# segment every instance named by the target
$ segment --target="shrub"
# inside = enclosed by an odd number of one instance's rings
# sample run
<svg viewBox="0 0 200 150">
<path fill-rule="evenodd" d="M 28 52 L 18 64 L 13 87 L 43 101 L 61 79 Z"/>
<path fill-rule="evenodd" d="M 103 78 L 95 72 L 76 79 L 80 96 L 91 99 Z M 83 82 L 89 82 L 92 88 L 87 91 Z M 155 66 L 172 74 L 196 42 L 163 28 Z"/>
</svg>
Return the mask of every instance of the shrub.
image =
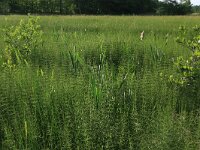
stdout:
<svg viewBox="0 0 200 150">
<path fill-rule="evenodd" d="M 6 29 L 4 29 L 5 36 L 5 44 L 6 42 L 5 52 L 4 56 L 6 60 L 6 63 L 3 63 L 8 65 L 15 64 L 27 64 L 30 59 L 30 55 L 37 49 L 42 41 L 42 32 L 38 23 L 39 18 L 37 16 L 37 18 L 29 16 L 28 20 L 27 21 L 21 20 L 19 24 L 20 25 L 10 27 Z"/>
<path fill-rule="evenodd" d="M 191 52 L 191 56 L 188 58 L 178 57 L 176 63 L 175 63 L 179 75 L 176 77 L 170 76 L 170 80 L 177 84 L 177 85 L 179 92 L 179 96 L 182 99 L 181 102 L 187 110 L 189 110 L 200 107 L 200 103 L 198 99 L 198 95 L 200 88 L 200 27 L 196 26 L 190 29 L 185 27 L 186 26 L 181 26 L 179 29 L 179 35 L 176 40 L 178 43 L 188 48 Z M 183 102 L 182 100 L 184 99 L 187 101 Z"/>
</svg>

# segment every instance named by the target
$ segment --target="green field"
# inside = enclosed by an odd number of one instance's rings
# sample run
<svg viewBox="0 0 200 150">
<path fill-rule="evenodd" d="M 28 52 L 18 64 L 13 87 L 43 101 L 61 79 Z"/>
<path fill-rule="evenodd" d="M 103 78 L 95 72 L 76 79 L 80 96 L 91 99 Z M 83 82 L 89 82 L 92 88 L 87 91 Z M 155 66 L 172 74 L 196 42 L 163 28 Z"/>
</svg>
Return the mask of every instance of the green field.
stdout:
<svg viewBox="0 0 200 150">
<path fill-rule="evenodd" d="M 187 90 L 180 92 L 177 87 L 169 82 L 169 76 L 178 74 L 174 62 L 178 56 L 188 57 L 191 53 L 188 49 L 178 44 L 175 39 L 178 35 L 178 29 L 181 24 L 191 28 L 196 25 L 200 25 L 200 17 L 196 16 L 176 16 L 172 17 L 134 16 L 41 16 L 39 22 L 43 33 L 42 37 L 43 41 L 39 48 L 30 55 L 29 66 L 17 65 L 12 69 L 6 69 L 2 67 L 4 54 L 6 44 L 3 39 L 5 35 L 1 32 L 0 39 L 0 149 L 5 150 L 58 150 L 65 150 L 69 149 L 76 150 L 129 150 L 149 150 L 147 149 L 156 150 L 195 150 L 200 149 L 200 118 L 199 114 L 200 98 L 190 94 Z M 0 28 L 3 29 L 13 25 L 17 25 L 21 19 L 28 19 L 28 16 L 0 16 Z M 140 33 L 144 30 L 144 40 L 140 41 Z"/>
</svg>

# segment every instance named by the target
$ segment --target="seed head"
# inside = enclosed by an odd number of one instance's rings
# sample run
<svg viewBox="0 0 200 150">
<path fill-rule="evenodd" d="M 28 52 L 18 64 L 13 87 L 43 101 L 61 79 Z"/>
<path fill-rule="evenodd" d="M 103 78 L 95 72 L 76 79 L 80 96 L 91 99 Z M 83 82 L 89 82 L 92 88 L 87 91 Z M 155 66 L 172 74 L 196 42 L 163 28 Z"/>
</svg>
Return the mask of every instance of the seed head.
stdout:
<svg viewBox="0 0 200 150">
<path fill-rule="evenodd" d="M 144 38 L 144 32 L 145 31 L 141 32 L 140 36 L 140 40 L 143 40 Z"/>
</svg>

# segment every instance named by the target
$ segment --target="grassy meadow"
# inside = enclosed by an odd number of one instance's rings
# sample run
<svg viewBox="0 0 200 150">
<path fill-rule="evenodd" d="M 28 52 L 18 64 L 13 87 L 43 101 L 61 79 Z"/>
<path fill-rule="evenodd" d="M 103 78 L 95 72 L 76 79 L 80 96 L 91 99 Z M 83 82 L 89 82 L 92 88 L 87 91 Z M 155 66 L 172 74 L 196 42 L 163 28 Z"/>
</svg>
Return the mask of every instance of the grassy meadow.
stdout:
<svg viewBox="0 0 200 150">
<path fill-rule="evenodd" d="M 196 16 L 176 16 L 172 17 L 134 16 L 41 16 L 39 22 L 43 33 L 42 37 L 43 41 L 39 48 L 32 53 L 29 61 L 30 63 L 28 67 L 22 66 L 17 66 L 11 70 L 2 67 L 5 48 L 4 35 L 2 31 L 0 35 L 0 149 L 5 150 L 107 150 L 193 150 L 200 149 L 200 122 L 199 109 L 200 98 L 194 96 L 186 91 L 181 92 L 173 85 L 168 80 L 171 75 L 177 74 L 176 68 L 174 62 L 178 56 L 188 57 L 191 53 L 188 49 L 176 43 L 175 40 L 178 34 L 178 29 L 181 24 L 190 27 L 200 24 L 200 17 Z M 0 29 L 6 28 L 12 25 L 17 25 L 21 19 L 27 19 L 27 16 L 0 16 Z M 140 33 L 144 31 L 144 40 L 140 41 Z"/>
</svg>

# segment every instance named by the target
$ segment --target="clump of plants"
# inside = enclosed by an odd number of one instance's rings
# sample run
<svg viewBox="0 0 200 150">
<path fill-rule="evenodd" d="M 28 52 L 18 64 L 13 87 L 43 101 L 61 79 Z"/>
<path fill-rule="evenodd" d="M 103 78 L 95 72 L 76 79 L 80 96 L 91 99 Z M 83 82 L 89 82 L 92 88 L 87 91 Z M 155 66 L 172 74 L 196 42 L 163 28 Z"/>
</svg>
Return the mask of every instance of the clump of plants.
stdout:
<svg viewBox="0 0 200 150">
<path fill-rule="evenodd" d="M 10 28 L 3 29 L 5 35 L 4 38 L 6 45 L 4 53 L 4 60 L 5 58 L 4 66 L 10 66 L 8 67 L 14 66 L 18 64 L 28 64 L 28 63 L 30 60 L 31 55 L 40 45 L 42 41 L 42 31 L 40 25 L 38 24 L 39 18 L 37 17 L 33 17 L 29 16 L 28 20 L 21 20 L 19 24 L 19 25 L 8 27 Z"/>
<path fill-rule="evenodd" d="M 177 58 L 177 60 L 175 64 L 177 68 L 178 74 L 175 78 L 175 76 L 171 76 L 170 79 L 173 83 L 176 83 L 179 93 L 178 97 L 182 98 L 181 99 L 179 103 L 179 107 L 180 109 L 180 105 L 185 106 L 181 108 L 185 108 L 189 110 L 200 107 L 200 103 L 198 97 L 199 97 L 200 85 L 200 26 L 196 26 L 192 28 L 186 28 L 185 26 L 181 26 L 180 28 L 179 26 L 179 35 L 176 40 L 177 42 L 185 47 L 190 50 L 191 54 L 188 58 L 185 58 L 181 56 Z M 185 101 L 182 100 L 186 99 L 185 100 Z"/>
</svg>

